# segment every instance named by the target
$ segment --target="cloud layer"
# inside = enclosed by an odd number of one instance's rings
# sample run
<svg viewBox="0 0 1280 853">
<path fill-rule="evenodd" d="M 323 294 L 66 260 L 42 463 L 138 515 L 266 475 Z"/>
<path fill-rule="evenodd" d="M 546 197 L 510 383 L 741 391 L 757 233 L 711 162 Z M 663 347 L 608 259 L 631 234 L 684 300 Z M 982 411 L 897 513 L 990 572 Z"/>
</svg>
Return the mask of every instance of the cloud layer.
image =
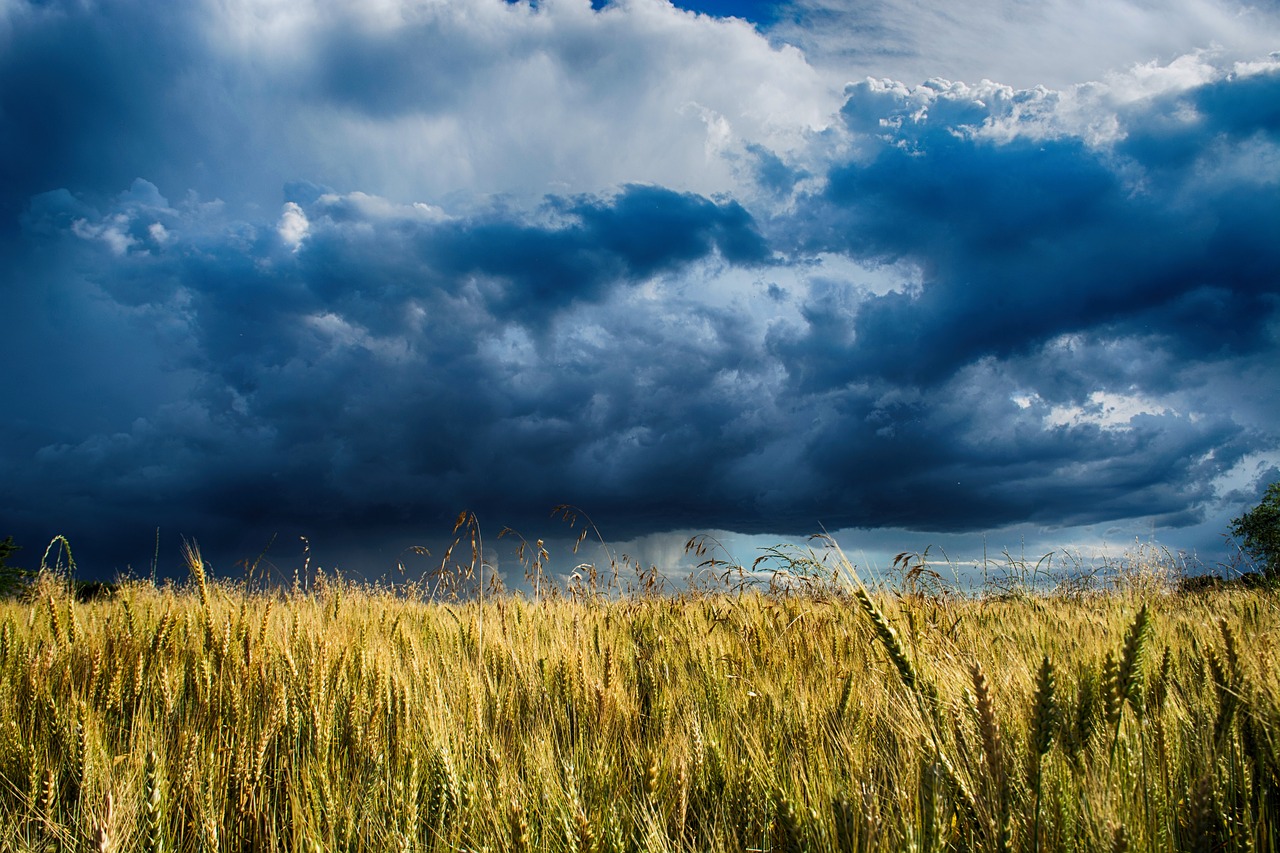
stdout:
<svg viewBox="0 0 1280 853">
<path fill-rule="evenodd" d="M 64 530 L 101 564 L 144 563 L 154 527 L 251 548 L 279 530 L 351 545 L 447 529 L 460 509 L 540 534 L 552 505 L 576 503 L 619 539 L 683 529 L 792 534 L 847 527 L 969 532 L 1028 525 L 1059 529 L 1136 520 L 1175 532 L 1233 514 L 1279 464 L 1280 58 L 1201 50 L 1113 69 L 1056 87 L 871 77 L 843 85 L 781 40 L 797 18 L 780 15 L 772 33 L 644 0 L 592 10 L 587 3 L 199 4 L 161 14 L 142 1 L 0 5 L 0 308 L 9 319 L 0 355 L 19 375 L 0 431 L 3 519 L 29 542 Z M 1225 5 L 1185 4 L 1182 16 L 1224 15 Z"/>
</svg>

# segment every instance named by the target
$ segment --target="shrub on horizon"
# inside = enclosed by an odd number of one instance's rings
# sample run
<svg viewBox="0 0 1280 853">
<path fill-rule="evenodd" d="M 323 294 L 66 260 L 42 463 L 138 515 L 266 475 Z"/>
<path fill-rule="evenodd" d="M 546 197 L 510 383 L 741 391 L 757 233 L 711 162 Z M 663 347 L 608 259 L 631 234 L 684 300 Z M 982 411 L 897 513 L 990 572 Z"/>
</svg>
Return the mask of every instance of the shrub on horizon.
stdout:
<svg viewBox="0 0 1280 853">
<path fill-rule="evenodd" d="M 17 595 L 25 588 L 26 583 L 30 576 L 30 572 L 17 566 L 9 564 L 9 559 L 22 547 L 15 544 L 12 536 L 7 536 L 0 544 L 0 597 L 9 597 Z"/>
<path fill-rule="evenodd" d="M 1256 565 L 1266 581 L 1273 582 L 1280 578 L 1280 480 L 1268 486 L 1261 501 L 1254 507 L 1230 522 L 1230 533 L 1238 542 L 1241 549 Z"/>
</svg>

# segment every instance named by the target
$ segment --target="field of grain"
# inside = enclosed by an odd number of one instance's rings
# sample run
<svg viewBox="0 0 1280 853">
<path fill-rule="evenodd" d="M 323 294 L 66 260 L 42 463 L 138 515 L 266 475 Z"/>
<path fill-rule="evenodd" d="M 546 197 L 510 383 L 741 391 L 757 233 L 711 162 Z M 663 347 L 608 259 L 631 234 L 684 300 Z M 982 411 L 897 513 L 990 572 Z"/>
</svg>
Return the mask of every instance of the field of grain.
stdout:
<svg viewBox="0 0 1280 853">
<path fill-rule="evenodd" d="M 191 581 L 178 587 L 127 584 L 110 600 L 83 604 L 47 578 L 27 600 L 0 603 L 0 850 L 239 851 L 608 851 L 1275 850 L 1280 843 L 1280 678 L 1276 654 L 1280 599 L 1270 592 L 1230 589 L 1189 596 L 1150 586 L 1068 596 L 890 595 L 846 583 L 623 597 L 562 594 L 538 600 L 516 593 L 449 603 L 339 583 L 271 593 L 208 580 L 195 554 Z"/>
</svg>

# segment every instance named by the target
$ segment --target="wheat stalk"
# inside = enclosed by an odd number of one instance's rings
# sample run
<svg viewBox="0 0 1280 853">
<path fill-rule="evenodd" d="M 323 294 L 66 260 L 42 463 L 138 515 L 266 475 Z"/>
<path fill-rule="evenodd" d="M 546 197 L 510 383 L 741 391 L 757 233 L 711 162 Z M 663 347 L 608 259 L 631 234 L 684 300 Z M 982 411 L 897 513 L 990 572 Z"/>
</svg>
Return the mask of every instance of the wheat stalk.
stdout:
<svg viewBox="0 0 1280 853">
<path fill-rule="evenodd" d="M 1128 630 L 1118 663 L 1108 654 L 1104 663 L 1103 678 L 1105 694 L 1105 716 L 1113 728 L 1112 742 L 1109 757 L 1109 765 L 1113 763 L 1119 740 L 1121 721 L 1125 704 L 1129 704 L 1141 720 L 1143 710 L 1142 691 L 1143 670 L 1142 665 L 1146 638 L 1149 627 L 1149 607 L 1144 603 Z"/>
<path fill-rule="evenodd" d="M 1058 718 L 1058 707 L 1055 692 L 1055 675 L 1051 660 L 1045 655 L 1038 673 L 1035 697 L 1032 709 L 1032 722 L 1030 740 L 1034 758 L 1038 764 L 1039 759 L 1047 754 L 1051 746 Z"/>
<path fill-rule="evenodd" d="M 1141 716 L 1142 712 L 1141 689 L 1143 678 L 1142 664 L 1145 650 L 1145 642 L 1149 627 L 1149 615 L 1148 606 L 1144 604 L 1127 632 L 1123 649 L 1116 676 L 1117 693 L 1134 708 L 1135 713 Z"/>
<path fill-rule="evenodd" d="M 994 781 L 997 790 L 1003 791 L 1005 783 L 1005 771 L 999 725 L 995 717 L 989 683 L 979 662 L 975 662 L 969 667 L 973 686 L 978 728 L 987 762 L 990 778 Z"/>
<path fill-rule="evenodd" d="M 876 634 L 904 685 L 917 699 L 921 706 L 921 711 L 936 711 L 936 691 L 927 683 L 921 680 L 908 658 L 896 631 L 880 609 L 872 600 L 864 588 L 859 587 L 854 594 L 862 609 L 870 619 Z"/>
<path fill-rule="evenodd" d="M 1039 850 L 1039 830 L 1042 792 L 1043 760 L 1052 745 L 1053 734 L 1057 724 L 1057 708 L 1054 672 L 1049 657 L 1045 655 L 1038 673 L 1036 691 L 1032 712 L 1032 723 L 1030 734 L 1031 757 L 1035 798 L 1035 811 L 1032 840 L 1033 850 Z"/>
<path fill-rule="evenodd" d="M 799 816 L 782 790 L 777 789 L 774 796 L 777 803 L 776 813 L 779 832 L 779 843 L 777 849 L 785 853 L 799 853 L 804 848 L 801 821 Z"/>
<path fill-rule="evenodd" d="M 96 853 L 110 853 L 112 848 L 111 827 L 114 815 L 114 803 L 112 794 L 108 791 L 106 798 L 105 815 L 95 822 L 92 834 L 93 840 L 93 848 Z"/>
<path fill-rule="evenodd" d="M 512 849 L 517 853 L 527 853 L 530 849 L 529 827 L 523 807 L 517 799 L 511 799 L 508 812 Z"/>
<path fill-rule="evenodd" d="M 146 853 L 165 853 L 164 818 L 162 796 L 159 777 L 158 759 L 155 751 L 151 750 L 146 754 L 145 769 L 146 798 L 144 802 L 144 836 Z"/>
</svg>

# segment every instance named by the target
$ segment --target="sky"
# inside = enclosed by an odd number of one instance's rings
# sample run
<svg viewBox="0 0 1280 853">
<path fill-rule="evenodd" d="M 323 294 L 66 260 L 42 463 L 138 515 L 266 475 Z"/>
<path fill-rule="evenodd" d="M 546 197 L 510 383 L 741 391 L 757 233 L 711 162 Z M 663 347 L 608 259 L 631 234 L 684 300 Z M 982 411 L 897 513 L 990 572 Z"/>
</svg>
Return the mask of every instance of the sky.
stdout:
<svg viewBox="0 0 1280 853">
<path fill-rule="evenodd" d="M 934 547 L 961 561 L 987 552 L 1120 554 L 1138 542 L 1190 552 L 1209 565 L 1230 557 L 1222 534 L 1280 473 L 1280 3 L 1227 0 L 799 0 L 795 2 L 590 0 L 0 0 L 0 366 L 0 536 L 14 535 L 30 568 L 55 535 L 68 539 L 82 575 L 148 571 L 180 572 L 179 543 L 194 538 L 220 575 L 262 552 L 287 577 L 304 557 L 354 576 L 382 578 L 418 543 L 440 558 L 459 512 L 473 511 L 490 544 L 505 526 L 547 543 L 561 572 L 579 561 L 567 548 L 588 516 L 613 552 L 679 575 L 693 564 L 681 546 L 704 532 L 745 564 L 763 547 L 828 531 L 856 563 L 883 569 L 896 552 Z M 564 504 L 580 508 L 577 529 L 550 514 Z M 492 558 L 515 581 L 512 560 Z"/>
</svg>

